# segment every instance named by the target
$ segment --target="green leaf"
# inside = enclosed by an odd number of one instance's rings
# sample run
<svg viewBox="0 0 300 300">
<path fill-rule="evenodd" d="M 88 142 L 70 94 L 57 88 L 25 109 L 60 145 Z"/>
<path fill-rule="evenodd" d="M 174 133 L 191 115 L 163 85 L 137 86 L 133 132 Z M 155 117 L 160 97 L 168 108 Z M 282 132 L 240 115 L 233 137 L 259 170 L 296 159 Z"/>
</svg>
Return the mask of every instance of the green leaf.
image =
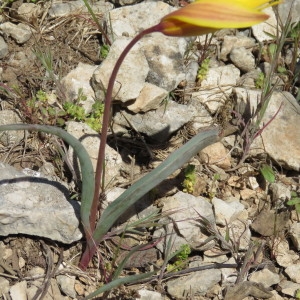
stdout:
<svg viewBox="0 0 300 300">
<path fill-rule="evenodd" d="M 218 129 L 211 129 L 200 133 L 199 133 L 184 145 L 175 151 L 163 162 L 155 169 L 136 182 L 107 207 L 102 214 L 92 238 L 88 247 L 92 248 L 99 244 L 103 237 L 108 231 L 118 220 L 123 213 L 143 196 L 179 168 L 187 162 L 201 150 L 210 145 L 218 141 Z"/>
<path fill-rule="evenodd" d="M 272 168 L 268 165 L 263 165 L 260 170 L 261 174 L 263 175 L 264 179 L 270 183 L 274 183 L 275 181 L 275 174 Z"/>
<path fill-rule="evenodd" d="M 300 204 L 300 198 L 292 198 L 291 200 L 287 201 L 287 205 L 291 205 L 289 206 Z"/>
<path fill-rule="evenodd" d="M 146 273 L 137 275 L 133 275 L 121 278 L 114 280 L 111 282 L 107 283 L 83 299 L 86 300 L 91 299 L 99 295 L 100 294 L 110 290 L 124 284 L 133 283 L 134 283 L 140 280 L 150 277 L 156 273 L 154 272 L 150 272 L 152 273 Z"/>
<path fill-rule="evenodd" d="M 86 235 L 91 233 L 90 222 L 89 220 L 90 216 L 90 212 L 94 195 L 95 183 L 93 166 L 88 153 L 81 143 L 80 141 L 64 130 L 60 128 L 52 126 L 42 125 L 16 124 L 11 125 L 4 125 L 0 126 L 0 131 L 15 130 L 41 131 L 55 135 L 61 138 L 73 148 L 78 157 L 80 164 L 82 176 L 82 191 L 81 208 L 81 212 L 80 210 L 82 224 L 84 228 Z"/>
</svg>

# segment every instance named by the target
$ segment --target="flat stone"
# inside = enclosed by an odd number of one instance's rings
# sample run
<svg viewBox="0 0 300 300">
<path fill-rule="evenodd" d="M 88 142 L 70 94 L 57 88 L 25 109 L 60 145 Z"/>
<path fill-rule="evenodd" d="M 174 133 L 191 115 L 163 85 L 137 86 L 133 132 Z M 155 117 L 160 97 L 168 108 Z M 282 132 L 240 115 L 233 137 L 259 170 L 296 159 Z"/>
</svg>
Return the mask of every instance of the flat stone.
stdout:
<svg viewBox="0 0 300 300">
<path fill-rule="evenodd" d="M 233 48 L 230 53 L 230 59 L 234 64 L 237 68 L 244 72 L 248 72 L 254 69 L 255 69 L 255 58 L 251 52 L 251 49 L 249 50 L 244 47 L 239 47 L 241 48 Z"/>
<path fill-rule="evenodd" d="M 90 113 L 92 110 L 92 106 L 95 102 L 95 94 L 90 84 L 90 79 L 92 78 L 93 74 L 97 67 L 97 66 L 88 65 L 80 62 L 76 68 L 72 70 L 63 78 L 62 77 L 61 83 L 65 91 L 66 96 L 68 101 L 73 102 L 78 99 L 79 93 L 81 90 L 82 95 L 86 97 L 86 98 L 83 102 L 82 98 L 78 103 L 80 105 L 84 108 L 86 113 Z"/>
<path fill-rule="evenodd" d="M 218 268 L 213 270 L 206 270 L 193 272 L 193 273 L 186 276 L 183 276 L 174 280 L 167 281 L 167 289 L 169 294 L 173 297 L 177 299 L 182 299 L 196 294 L 203 295 L 211 288 L 216 284 L 221 281 L 221 272 Z"/>
<path fill-rule="evenodd" d="M 98 158 L 98 152 L 100 144 L 100 137 L 98 133 L 92 129 L 86 124 L 73 121 L 67 123 L 66 131 L 82 142 L 83 147 L 84 146 L 88 153 L 92 162 L 95 172 Z M 115 177 L 119 175 L 119 171 L 122 165 L 122 159 L 119 153 L 112 148 L 106 145 L 106 153 L 105 162 L 106 166 L 105 171 L 105 185 L 111 182 Z M 74 168 L 76 174 L 80 179 L 80 168 L 79 163 L 74 163 L 74 152 L 72 148 L 69 148 L 68 155 L 70 160 Z"/>
<path fill-rule="evenodd" d="M 196 92 L 192 93 L 192 99 L 198 100 L 200 103 L 205 105 L 211 114 L 216 113 L 225 102 L 228 96 L 231 94 L 233 86 L 236 86 L 237 82 L 240 77 L 240 70 L 231 64 L 231 65 L 209 68 L 208 72 L 205 78 L 201 83 L 200 89 Z"/>
<path fill-rule="evenodd" d="M 157 292 L 144 289 L 142 289 L 137 291 L 139 295 L 139 297 L 134 299 L 138 300 L 164 300 L 164 298 L 161 294 Z"/>
<path fill-rule="evenodd" d="M 0 59 L 4 58 L 8 53 L 8 46 L 6 42 L 5 41 L 1 35 L 0 37 Z"/>
<path fill-rule="evenodd" d="M 224 201 L 218 198 L 214 197 L 212 200 L 212 202 L 214 209 L 216 221 L 217 224 L 224 226 L 227 224 L 229 224 L 238 218 L 238 217 L 244 209 L 244 205 L 237 201 L 227 202 Z"/>
<path fill-rule="evenodd" d="M 300 131 L 296 129 L 300 126 L 300 121 L 299 117 L 300 111 L 300 107 L 295 98 L 289 92 L 273 92 L 271 96 L 269 104 L 261 122 L 260 127 L 272 120 L 264 129 L 261 134 L 254 141 L 251 146 L 250 154 L 254 156 L 265 152 L 282 167 L 298 171 L 300 170 Z M 250 90 L 239 88 L 235 88 L 233 92 L 236 98 L 237 104 L 237 109 L 247 120 L 255 111 L 259 102 L 261 94 L 261 91 L 255 90 Z M 285 146 L 289 144 L 289 148 Z"/>
<path fill-rule="evenodd" d="M 299 252 L 300 248 L 300 223 L 293 223 L 290 228 L 289 230 L 289 234 L 294 245 Z"/>
<path fill-rule="evenodd" d="M 3 146 L 7 147 L 8 146 L 16 145 L 21 142 L 24 138 L 24 131 L 20 130 L 12 131 L 14 130 L 10 130 L 8 131 L 0 131 L 0 142 Z M 23 123 L 19 116 L 15 111 L 9 110 L 1 110 L 0 113 L 0 125 L 17 124 Z"/>
<path fill-rule="evenodd" d="M 300 264 L 296 264 L 292 265 L 289 265 L 285 270 L 285 271 L 290 278 L 293 282 L 300 283 Z"/>
<path fill-rule="evenodd" d="M 300 284 L 296 283 L 295 283 L 291 281 L 284 280 L 278 284 L 281 289 L 281 292 L 286 295 L 288 295 L 294 297 L 296 293 L 300 288 Z"/>
<path fill-rule="evenodd" d="M 121 66 L 114 85 L 113 94 L 113 99 L 118 100 L 125 103 L 126 102 L 137 98 L 144 86 L 146 78 L 149 72 L 149 68 L 147 60 L 143 52 L 137 43 L 131 50 L 126 57 Z M 111 73 L 119 56 L 130 41 L 128 38 L 120 38 L 113 43 L 107 56 L 103 63 L 95 70 L 92 80 L 92 85 L 95 90 L 99 89 L 103 91 L 103 95 L 107 88 Z"/>
<path fill-rule="evenodd" d="M 269 270 L 265 268 L 264 270 L 254 272 L 250 275 L 249 280 L 253 282 L 261 283 L 266 287 L 271 287 L 271 286 L 279 283 L 280 281 L 280 277 L 278 274 L 274 273 Z"/>
<path fill-rule="evenodd" d="M 163 205 L 162 214 L 173 211 L 171 217 L 177 225 L 177 230 L 173 230 L 173 223 L 169 219 L 161 220 L 168 222 L 166 226 L 155 231 L 154 236 L 157 237 L 173 232 L 173 236 L 168 237 L 172 239 L 172 252 L 178 250 L 184 244 L 189 244 L 191 248 L 196 249 L 201 246 L 207 240 L 207 235 L 202 232 L 199 221 L 199 214 L 205 218 L 214 226 L 215 222 L 212 207 L 208 200 L 201 196 L 197 197 L 183 192 L 178 192 L 173 196 L 161 199 Z M 162 242 L 157 245 L 159 250 L 163 252 L 165 246 Z M 214 244 L 208 242 L 205 246 L 209 249 Z M 180 235 L 175 233 L 180 231 Z"/>
<path fill-rule="evenodd" d="M 128 107 L 126 108 L 135 113 L 141 112 L 145 112 L 156 109 L 158 108 L 160 103 L 167 97 L 168 93 L 168 91 L 157 86 L 146 82 L 139 95 L 133 104 L 126 106 Z"/>
<path fill-rule="evenodd" d="M 235 48 L 245 47 L 246 48 L 254 47 L 256 42 L 255 39 L 241 35 L 235 36 L 237 35 L 231 36 L 233 35 L 225 35 L 223 41 L 221 50 L 220 55 L 220 57 L 223 61 L 227 61 L 229 57 L 230 52 Z"/>
<path fill-rule="evenodd" d="M 221 142 L 218 142 L 208 146 L 201 151 L 199 155 L 202 163 L 212 165 L 214 164 L 219 167 L 226 170 L 227 169 L 231 167 L 231 163 L 229 151 L 227 150 Z"/>
<path fill-rule="evenodd" d="M 0 25 L 0 30 L 1 30 L 6 34 L 9 36 L 10 36 L 19 44 L 23 44 L 29 40 L 32 35 L 32 28 L 31 28 L 27 25 L 23 23 L 18 23 L 17 25 L 10 22 L 5 22 Z"/>
<path fill-rule="evenodd" d="M 79 204 L 77 201 L 69 200 L 69 192 L 67 188 L 58 182 L 49 180 L 38 173 L 35 173 L 36 176 L 31 176 L 16 170 L 12 167 L 1 163 L 0 166 L 0 217 L 0 236 L 6 236 L 12 234 L 25 234 L 43 237 L 68 244 L 78 240 L 83 236 L 79 228 Z"/>
<path fill-rule="evenodd" d="M 264 9 L 264 13 L 265 13 L 270 16 L 269 17 L 266 21 L 253 26 L 252 27 L 252 31 L 255 38 L 260 42 L 269 41 L 274 39 L 273 36 L 276 36 L 277 24 L 277 20 L 276 16 L 272 7 L 267 7 L 269 8 Z"/>
<path fill-rule="evenodd" d="M 121 113 L 117 113 L 114 118 L 114 122 L 125 127 L 129 127 L 127 120 L 132 124 L 135 129 L 139 132 L 146 134 L 152 141 L 161 143 L 167 141 L 171 135 L 175 132 L 185 124 L 192 120 L 196 110 L 193 106 L 190 106 L 179 104 L 173 101 L 169 100 L 166 106 L 161 106 L 156 110 L 147 112 L 143 114 L 131 114 L 125 111 Z M 123 117 L 124 115 L 126 119 Z"/>
</svg>

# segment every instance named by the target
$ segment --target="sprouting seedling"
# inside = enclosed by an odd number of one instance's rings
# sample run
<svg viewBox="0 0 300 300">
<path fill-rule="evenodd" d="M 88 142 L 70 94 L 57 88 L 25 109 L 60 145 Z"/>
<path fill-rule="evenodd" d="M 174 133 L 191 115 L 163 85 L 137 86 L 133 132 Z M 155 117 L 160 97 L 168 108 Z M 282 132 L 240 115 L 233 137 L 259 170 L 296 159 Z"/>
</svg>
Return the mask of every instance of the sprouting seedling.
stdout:
<svg viewBox="0 0 300 300">
<path fill-rule="evenodd" d="M 295 209 L 298 214 L 300 213 L 300 198 L 296 192 L 294 191 L 292 191 L 291 194 L 291 198 L 288 202 L 287 200 L 287 205 L 291 206 L 295 206 Z"/>
<path fill-rule="evenodd" d="M 196 173 L 195 166 L 190 164 L 184 169 L 185 178 L 182 184 L 183 186 L 183 192 L 186 192 L 192 194 L 194 191 L 194 187 L 196 180 Z"/>
</svg>

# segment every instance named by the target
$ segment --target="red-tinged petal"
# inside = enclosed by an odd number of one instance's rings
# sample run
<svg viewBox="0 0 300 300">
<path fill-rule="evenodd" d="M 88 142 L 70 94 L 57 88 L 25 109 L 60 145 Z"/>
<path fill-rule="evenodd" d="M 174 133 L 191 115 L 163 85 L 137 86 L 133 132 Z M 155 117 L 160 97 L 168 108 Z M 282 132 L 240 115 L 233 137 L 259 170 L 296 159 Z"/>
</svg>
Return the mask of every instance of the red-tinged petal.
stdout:
<svg viewBox="0 0 300 300">
<path fill-rule="evenodd" d="M 191 36 L 195 36 L 202 35 L 210 33 L 212 33 L 218 30 L 219 29 L 214 28 L 210 28 L 198 26 L 193 25 L 179 21 L 179 20 L 174 19 L 172 20 L 162 20 L 160 23 L 157 31 L 159 31 L 166 35 L 171 36 L 179 36 L 177 37 L 184 36 L 186 37 Z"/>
<path fill-rule="evenodd" d="M 206 1 L 197 1 L 186 6 L 168 15 L 161 20 L 164 21 L 174 22 L 174 20 L 198 26 L 212 28 L 239 28 L 248 27 L 266 20 L 269 16 L 254 8 L 250 8 L 239 3 L 240 1 L 233 3 L 221 1 L 212 2 Z"/>
</svg>

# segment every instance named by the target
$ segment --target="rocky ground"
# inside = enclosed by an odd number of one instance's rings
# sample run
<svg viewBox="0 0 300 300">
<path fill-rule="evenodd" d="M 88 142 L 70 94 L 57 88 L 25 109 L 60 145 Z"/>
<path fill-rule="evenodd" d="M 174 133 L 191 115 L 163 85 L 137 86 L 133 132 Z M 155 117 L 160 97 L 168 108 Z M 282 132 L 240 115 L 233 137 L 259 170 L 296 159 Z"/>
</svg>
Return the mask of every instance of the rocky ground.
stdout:
<svg viewBox="0 0 300 300">
<path fill-rule="evenodd" d="M 128 260 L 121 276 L 157 270 L 157 275 L 146 281 L 119 287 L 104 295 L 98 295 L 100 299 L 300 299 L 300 191 L 299 187 L 300 153 L 299 35 L 300 1 L 296 0 L 280 5 L 277 16 L 272 9 L 267 12 L 272 16 L 267 22 L 244 30 L 223 30 L 212 36 L 187 39 L 165 37 L 158 33 L 147 36 L 129 54 L 116 79 L 112 120 L 108 141 L 105 179 L 106 195 L 104 206 L 118 197 L 126 188 L 153 169 L 171 153 L 207 127 L 218 127 L 225 137 L 221 141 L 204 149 L 186 165 L 145 196 L 120 221 L 119 225 L 157 213 L 165 226 L 144 226 L 141 235 L 117 236 L 100 245 L 98 254 L 85 272 L 77 268 L 84 243 L 79 223 L 80 175 L 72 150 L 59 139 L 46 134 L 17 131 L 1 132 L 0 140 L 0 299 L 83 299 L 103 284 L 133 246 L 155 242 L 155 246 L 135 252 Z M 20 1 L 1 2 L 0 47 L 0 104 L 0 124 L 28 123 L 60 126 L 79 139 L 88 151 L 95 167 L 100 140 L 98 135 L 105 88 L 116 58 L 131 38 L 143 29 L 153 25 L 174 9 L 174 3 L 121 1 L 111 3 L 101 1 L 93 2 L 92 8 L 102 27 L 96 23 L 80 1 L 24 3 Z M 262 90 L 268 81 L 272 87 L 269 99 L 263 97 Z M 296 28 L 292 31 L 288 28 L 289 20 Z M 256 120 L 260 120 L 259 127 L 255 127 Z M 279 32 L 275 28 L 282 23 Z"/>
</svg>

